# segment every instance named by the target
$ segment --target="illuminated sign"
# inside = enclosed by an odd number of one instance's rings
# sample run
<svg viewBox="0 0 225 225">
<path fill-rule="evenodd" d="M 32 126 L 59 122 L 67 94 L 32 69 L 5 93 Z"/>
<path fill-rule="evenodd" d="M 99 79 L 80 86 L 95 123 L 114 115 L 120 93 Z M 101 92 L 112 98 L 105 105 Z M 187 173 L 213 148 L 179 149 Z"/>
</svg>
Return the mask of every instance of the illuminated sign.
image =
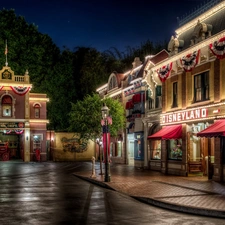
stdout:
<svg viewBox="0 0 225 225">
<path fill-rule="evenodd" d="M 181 122 L 191 120 L 205 118 L 208 116 L 208 109 L 202 108 L 198 109 L 183 111 L 177 112 L 165 114 L 161 116 L 162 118 L 162 124 L 166 123 Z"/>
<path fill-rule="evenodd" d="M 0 128 L 24 128 L 25 127 L 23 122 L 14 122 L 16 123 L 12 122 L 8 122 L 10 123 L 0 123 Z"/>
</svg>

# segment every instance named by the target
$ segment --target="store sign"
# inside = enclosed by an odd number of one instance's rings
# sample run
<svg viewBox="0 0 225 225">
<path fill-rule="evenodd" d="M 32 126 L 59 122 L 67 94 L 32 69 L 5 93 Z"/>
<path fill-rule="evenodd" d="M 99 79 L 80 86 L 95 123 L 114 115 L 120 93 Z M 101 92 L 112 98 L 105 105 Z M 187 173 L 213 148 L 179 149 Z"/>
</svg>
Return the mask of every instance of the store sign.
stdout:
<svg viewBox="0 0 225 225">
<path fill-rule="evenodd" d="M 179 122 L 183 122 L 185 121 L 198 119 L 205 118 L 208 116 L 208 109 L 202 108 L 198 109 L 183 111 L 171 113 L 166 114 L 162 115 L 162 124 L 167 123 Z"/>
<path fill-rule="evenodd" d="M 24 123 L 20 122 L 16 123 L 10 122 L 12 123 L 0 123 L 0 128 L 24 128 Z"/>
</svg>

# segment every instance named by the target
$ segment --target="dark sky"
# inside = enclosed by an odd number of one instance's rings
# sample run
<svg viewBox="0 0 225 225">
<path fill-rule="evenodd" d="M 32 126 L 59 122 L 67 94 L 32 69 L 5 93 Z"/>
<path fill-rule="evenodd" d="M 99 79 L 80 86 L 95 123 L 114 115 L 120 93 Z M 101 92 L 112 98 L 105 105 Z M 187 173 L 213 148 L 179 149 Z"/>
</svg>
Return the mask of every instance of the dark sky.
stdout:
<svg viewBox="0 0 225 225">
<path fill-rule="evenodd" d="M 139 46 L 148 39 L 154 42 L 166 40 L 169 40 L 171 36 L 178 27 L 177 18 L 183 16 L 187 13 L 190 14 L 196 8 L 209 0 L 135 0 L 81 0 L 6 0 L 0 2 L 0 9 L 15 9 L 16 15 L 24 16 L 28 23 L 33 23 L 38 26 L 38 30 L 42 33 L 47 34 L 52 38 L 54 43 L 59 47 L 66 46 L 72 50 L 78 46 L 93 47 L 100 51 L 107 50 L 114 47 L 121 51 L 125 50 L 127 46 L 134 47 Z"/>
</svg>

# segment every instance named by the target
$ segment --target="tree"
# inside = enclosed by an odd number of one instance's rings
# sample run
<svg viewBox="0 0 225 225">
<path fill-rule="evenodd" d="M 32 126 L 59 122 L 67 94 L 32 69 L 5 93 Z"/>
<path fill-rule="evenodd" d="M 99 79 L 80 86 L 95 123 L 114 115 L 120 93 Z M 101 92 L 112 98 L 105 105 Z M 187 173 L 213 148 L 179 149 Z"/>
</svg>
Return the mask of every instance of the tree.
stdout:
<svg viewBox="0 0 225 225">
<path fill-rule="evenodd" d="M 117 100 L 110 98 L 108 98 L 101 100 L 98 94 L 91 94 L 93 95 L 88 95 L 81 101 L 77 101 L 76 103 L 72 103 L 72 109 L 69 115 L 70 127 L 70 131 L 81 134 L 81 138 L 91 140 L 95 142 L 97 138 L 100 138 L 102 133 L 101 122 L 102 119 L 101 114 L 101 109 L 104 102 L 108 106 L 110 115 L 112 118 L 112 125 L 110 125 L 110 132 L 111 136 L 116 136 L 119 130 L 123 129 L 125 125 L 125 113 L 123 105 Z"/>
</svg>

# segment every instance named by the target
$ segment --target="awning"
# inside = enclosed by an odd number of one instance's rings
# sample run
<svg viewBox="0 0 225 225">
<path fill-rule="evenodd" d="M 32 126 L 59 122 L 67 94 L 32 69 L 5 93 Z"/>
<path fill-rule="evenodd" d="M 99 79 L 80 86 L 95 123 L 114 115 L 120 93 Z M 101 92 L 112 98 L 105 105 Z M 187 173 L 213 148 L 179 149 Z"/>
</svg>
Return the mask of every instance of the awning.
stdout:
<svg viewBox="0 0 225 225">
<path fill-rule="evenodd" d="M 212 137 L 225 136 L 225 120 L 219 120 L 217 121 L 213 124 L 205 129 L 198 133 L 197 134 L 198 137 Z"/>
<path fill-rule="evenodd" d="M 136 103 L 141 102 L 141 94 L 139 93 L 134 95 L 133 95 L 132 99 L 133 103 Z"/>
<path fill-rule="evenodd" d="M 180 139 L 182 136 L 182 125 L 172 125 L 170 126 L 166 126 L 164 127 L 159 131 L 152 135 L 148 136 L 148 139 L 159 139 L 157 140 L 163 139 L 161 140 L 168 139 Z"/>
<path fill-rule="evenodd" d="M 134 106 L 132 101 L 128 101 L 127 103 L 126 101 L 126 109 L 132 109 Z"/>
</svg>

